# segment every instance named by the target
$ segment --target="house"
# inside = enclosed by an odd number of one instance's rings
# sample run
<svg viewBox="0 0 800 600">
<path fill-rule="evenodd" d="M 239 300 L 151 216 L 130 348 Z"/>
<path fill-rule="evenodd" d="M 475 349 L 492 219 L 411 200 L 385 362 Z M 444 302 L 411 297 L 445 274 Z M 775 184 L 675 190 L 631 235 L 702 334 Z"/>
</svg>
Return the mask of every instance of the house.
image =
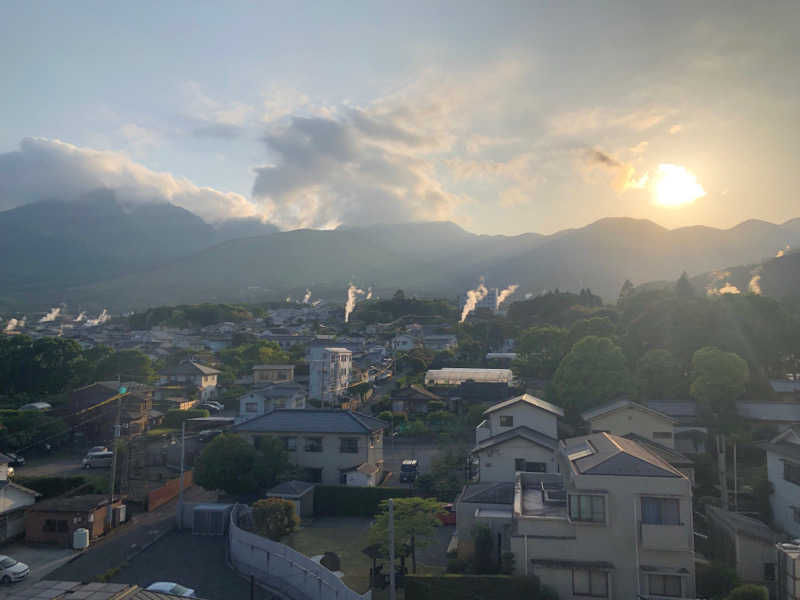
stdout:
<svg viewBox="0 0 800 600">
<path fill-rule="evenodd" d="M 281 333 L 270 331 L 266 331 L 259 335 L 259 338 L 269 341 L 277 343 L 281 350 L 287 351 L 294 346 L 304 346 L 316 339 L 311 335 L 304 335 L 294 334 L 287 331 L 286 333 Z"/>
<path fill-rule="evenodd" d="M 252 383 L 257 386 L 262 384 L 290 382 L 294 380 L 294 365 L 265 364 L 263 365 L 254 365 L 253 370 Z"/>
<path fill-rule="evenodd" d="M 293 382 L 268 385 L 240 396 L 239 401 L 240 407 L 239 416 L 247 419 L 255 417 L 278 408 L 297 409 L 303 409 L 306 405 L 306 395 L 305 388 Z"/>
<path fill-rule="evenodd" d="M 285 499 L 294 502 L 296 514 L 301 518 L 309 518 L 313 517 L 314 507 L 314 492 L 315 484 L 309 482 L 294 480 L 279 483 L 268 490 L 266 496 Z"/>
<path fill-rule="evenodd" d="M 435 394 L 416 384 L 414 384 L 391 392 L 390 399 L 392 412 L 414 414 L 423 414 L 429 411 L 428 405 L 429 401 L 445 402 L 444 398 Z"/>
<path fill-rule="evenodd" d="M 686 476 L 694 486 L 695 483 L 695 467 L 693 459 L 673 448 L 661 444 L 643 436 L 634 433 L 630 433 L 622 436 L 639 444 L 665 461 L 674 467 Z"/>
<path fill-rule="evenodd" d="M 120 435 L 127 437 L 135 436 L 145 432 L 149 425 L 149 413 L 152 408 L 154 391 L 152 387 L 135 382 L 101 381 L 73 390 L 69 395 L 66 411 L 62 411 L 64 420 L 77 432 L 81 432 L 90 441 L 96 440 L 103 441 L 110 439 L 113 435 L 116 421 L 118 400 L 122 402 L 120 413 Z M 92 419 L 87 419 L 87 413 L 91 413 Z"/>
<path fill-rule="evenodd" d="M 790 400 L 771 402 L 762 402 L 740 401 L 736 403 L 737 409 L 737 413 L 743 418 L 750 421 L 763 424 L 769 424 L 774 426 L 779 430 L 783 430 L 795 424 L 800 424 L 800 400 Z"/>
<path fill-rule="evenodd" d="M 168 386 L 181 385 L 196 389 L 199 395 L 199 401 L 214 400 L 217 396 L 217 382 L 220 371 L 188 359 L 175 366 L 166 368 L 159 373 L 161 386 Z"/>
<path fill-rule="evenodd" d="M 708 504 L 705 511 L 709 522 L 709 558 L 720 562 L 735 570 L 741 582 L 763 585 L 772 589 L 775 585 L 777 573 L 777 550 L 776 546 L 780 536 L 759 520 L 737 513 L 728 511 Z"/>
<path fill-rule="evenodd" d="M 637 443 L 608 433 L 597 433 L 559 441 L 558 456 L 561 473 L 517 473 L 513 509 L 507 536 L 502 536 L 495 542 L 499 548 L 513 553 L 515 574 L 538 576 L 541 582 L 554 588 L 562 600 L 578 599 L 587 596 L 606 598 L 695 598 L 695 578 L 691 483 L 682 473 Z M 497 516 L 489 514 L 487 521 L 497 520 Z"/>
<path fill-rule="evenodd" d="M 423 344 L 426 349 L 436 352 L 449 350 L 457 348 L 458 344 L 457 337 L 453 334 L 430 334 L 423 337 Z"/>
<path fill-rule="evenodd" d="M 465 560 L 469 559 L 474 551 L 471 535 L 474 525 L 478 519 L 485 524 L 494 525 L 493 532 L 493 540 L 499 534 L 503 540 L 510 536 L 510 527 L 513 510 L 515 487 L 515 481 L 504 482 L 488 483 L 483 482 L 467 484 L 459 495 L 455 502 L 456 512 L 456 540 L 458 557 Z"/>
<path fill-rule="evenodd" d="M 777 592 L 774 597 L 778 600 L 800 600 L 800 544 L 796 543 L 781 543 L 776 546 L 778 564 L 777 583 Z"/>
<path fill-rule="evenodd" d="M 625 436 L 631 432 L 670 448 L 674 448 L 674 431 L 675 419 L 650 407 L 626 399 L 622 399 L 590 410 L 582 413 L 581 418 L 588 424 L 592 433 L 606 432 L 619 436 Z"/>
<path fill-rule="evenodd" d="M 483 414 L 486 418 L 475 429 L 475 444 L 470 455 L 479 462 L 479 482 L 514 482 L 516 472 L 530 472 L 551 473 L 557 470 L 555 451 L 558 446 L 557 436 L 558 418 L 564 415 L 562 409 L 533 396 L 524 394 L 489 407 Z"/>
<path fill-rule="evenodd" d="M 383 469 L 383 431 L 388 425 L 379 419 L 355 411 L 331 409 L 310 409 L 304 410 L 276 409 L 261 416 L 234 425 L 233 430 L 256 445 L 258 436 L 268 435 L 280 438 L 289 455 L 290 462 L 306 471 L 306 481 L 328 485 L 347 485 L 349 472 L 365 464 Z M 360 473 L 370 469 L 365 466 Z"/>
<path fill-rule="evenodd" d="M 8 480 L 8 464 L 11 460 L 4 455 L 0 454 L 0 543 L 24 534 L 24 522 L 25 508 L 35 503 L 36 499 L 42 495 L 37 492 Z"/>
<path fill-rule="evenodd" d="M 323 406 L 337 406 L 348 389 L 352 366 L 352 352 L 344 348 L 332 347 L 312 346 L 309 351 L 308 359 L 309 363 L 309 398 L 320 401 Z"/>
<path fill-rule="evenodd" d="M 419 341 L 417 337 L 407 334 L 397 334 L 391 341 L 391 348 L 394 353 L 401 352 L 407 352 L 414 349 L 418 345 Z"/>
<path fill-rule="evenodd" d="M 782 401 L 789 401 L 800 402 L 800 379 L 770 379 L 770 385 L 778 398 Z"/>
<path fill-rule="evenodd" d="M 800 538 L 800 426 L 795 426 L 784 431 L 768 442 L 756 444 L 766 452 L 767 460 L 767 476 L 774 489 L 770 499 L 775 524 L 780 527 L 793 538 Z"/>
<path fill-rule="evenodd" d="M 89 530 L 90 543 L 105 533 L 109 498 L 108 495 L 93 494 L 68 497 L 59 496 L 39 502 L 28 507 L 25 513 L 25 536 L 27 542 L 56 544 L 71 548 L 73 541 L 73 534 L 76 529 L 85 528 Z M 116 497 L 112 505 L 112 528 L 126 520 L 126 510 L 122 498 Z"/>
<path fill-rule="evenodd" d="M 698 419 L 696 402 L 692 400 L 685 401 L 650 401 L 646 403 L 648 407 L 668 416 L 675 420 L 674 430 L 674 448 L 685 454 L 705 454 L 708 434 L 706 427 L 702 425 Z"/>
</svg>

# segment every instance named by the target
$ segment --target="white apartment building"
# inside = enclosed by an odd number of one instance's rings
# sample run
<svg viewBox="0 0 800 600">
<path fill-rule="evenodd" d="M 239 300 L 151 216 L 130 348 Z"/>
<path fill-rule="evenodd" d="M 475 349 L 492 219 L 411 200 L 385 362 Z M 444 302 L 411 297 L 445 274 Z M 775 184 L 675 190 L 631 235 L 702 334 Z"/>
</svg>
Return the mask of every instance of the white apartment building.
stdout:
<svg viewBox="0 0 800 600">
<path fill-rule="evenodd" d="M 774 492 L 770 498 L 775 524 L 794 538 L 800 538 L 800 426 L 796 425 L 779 434 L 769 442 L 759 446 L 766 451 L 768 480 L 773 484 Z"/>
<path fill-rule="evenodd" d="M 308 357 L 309 365 L 309 399 L 321 400 L 322 406 L 337 406 L 347 391 L 350 379 L 352 364 L 352 352 L 344 348 L 333 347 L 311 346 Z"/>
</svg>

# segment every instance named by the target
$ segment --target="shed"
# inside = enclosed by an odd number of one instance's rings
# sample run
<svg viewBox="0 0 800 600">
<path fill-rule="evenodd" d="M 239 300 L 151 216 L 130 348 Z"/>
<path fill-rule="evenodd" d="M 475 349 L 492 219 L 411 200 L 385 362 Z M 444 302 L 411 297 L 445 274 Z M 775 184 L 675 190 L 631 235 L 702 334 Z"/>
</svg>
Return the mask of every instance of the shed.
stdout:
<svg viewBox="0 0 800 600">
<path fill-rule="evenodd" d="M 309 518 L 313 517 L 314 498 L 314 483 L 295 480 L 290 480 L 278 484 L 271 488 L 267 493 L 267 497 L 273 497 L 285 499 L 295 502 L 296 511 L 299 517 L 304 518 Z"/>
<path fill-rule="evenodd" d="M 109 499 L 107 495 L 92 494 L 69 497 L 57 497 L 39 502 L 28 507 L 25 514 L 25 532 L 27 541 L 37 543 L 51 543 L 71 547 L 74 531 L 79 528 L 85 528 L 89 530 L 91 542 L 105 532 L 105 524 Z M 112 526 L 116 526 L 125 521 L 125 507 L 121 497 L 116 497 L 112 506 L 113 514 Z"/>
</svg>

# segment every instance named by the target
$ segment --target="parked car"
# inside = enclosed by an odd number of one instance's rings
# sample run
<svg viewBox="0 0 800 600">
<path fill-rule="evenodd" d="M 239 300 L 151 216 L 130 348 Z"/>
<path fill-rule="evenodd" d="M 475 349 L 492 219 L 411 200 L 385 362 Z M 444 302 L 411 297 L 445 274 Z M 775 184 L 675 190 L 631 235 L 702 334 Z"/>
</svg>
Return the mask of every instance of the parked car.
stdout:
<svg viewBox="0 0 800 600">
<path fill-rule="evenodd" d="M 456 525 L 456 511 L 454 506 L 451 502 L 443 506 L 443 510 L 436 515 L 436 516 L 443 525 Z"/>
<path fill-rule="evenodd" d="M 19 467 L 25 465 L 25 459 L 20 455 L 13 453 L 4 453 L 6 457 L 10 459 L 8 465 L 14 467 Z"/>
<path fill-rule="evenodd" d="M 203 430 L 198 433 L 198 440 L 202 442 L 206 442 L 211 440 L 219 434 L 222 433 L 222 429 L 211 429 L 207 430 Z"/>
<path fill-rule="evenodd" d="M 23 580 L 30 572 L 29 566 L 10 557 L 5 555 L 0 555 L 0 582 L 7 584 Z"/>
<path fill-rule="evenodd" d="M 199 404 L 204 405 L 208 405 L 216 407 L 219 411 L 224 410 L 224 405 L 221 403 L 217 401 L 211 400 L 205 400 Z"/>
<path fill-rule="evenodd" d="M 186 587 L 174 582 L 154 582 L 146 588 L 146 591 L 158 592 L 168 594 L 179 597 L 196 598 L 194 590 Z"/>
<path fill-rule="evenodd" d="M 212 413 L 217 413 L 221 412 L 222 408 L 215 403 L 213 404 L 209 402 L 205 402 L 198 405 L 197 406 L 198 409 L 205 409 Z"/>
<path fill-rule="evenodd" d="M 113 452 L 107 451 L 95 452 L 89 452 L 82 461 L 82 466 L 84 469 L 103 468 L 110 468 L 113 460 Z"/>
<path fill-rule="evenodd" d="M 418 473 L 418 459 L 405 459 L 402 461 L 399 479 L 400 482 L 413 482 L 416 480 Z"/>
<path fill-rule="evenodd" d="M 95 446 L 91 448 L 90 448 L 87 454 L 106 452 L 109 450 L 106 446 Z"/>
</svg>

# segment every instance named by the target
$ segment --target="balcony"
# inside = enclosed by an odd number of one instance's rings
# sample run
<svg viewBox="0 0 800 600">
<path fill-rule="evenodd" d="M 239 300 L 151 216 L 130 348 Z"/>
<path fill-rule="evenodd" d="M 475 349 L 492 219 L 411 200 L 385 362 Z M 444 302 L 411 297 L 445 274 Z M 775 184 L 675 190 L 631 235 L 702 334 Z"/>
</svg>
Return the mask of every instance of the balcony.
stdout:
<svg viewBox="0 0 800 600">
<path fill-rule="evenodd" d="M 641 543 L 641 549 L 646 550 L 671 551 L 686 551 L 690 550 L 690 537 L 691 533 L 685 525 L 665 525 L 640 523 Z"/>
</svg>

